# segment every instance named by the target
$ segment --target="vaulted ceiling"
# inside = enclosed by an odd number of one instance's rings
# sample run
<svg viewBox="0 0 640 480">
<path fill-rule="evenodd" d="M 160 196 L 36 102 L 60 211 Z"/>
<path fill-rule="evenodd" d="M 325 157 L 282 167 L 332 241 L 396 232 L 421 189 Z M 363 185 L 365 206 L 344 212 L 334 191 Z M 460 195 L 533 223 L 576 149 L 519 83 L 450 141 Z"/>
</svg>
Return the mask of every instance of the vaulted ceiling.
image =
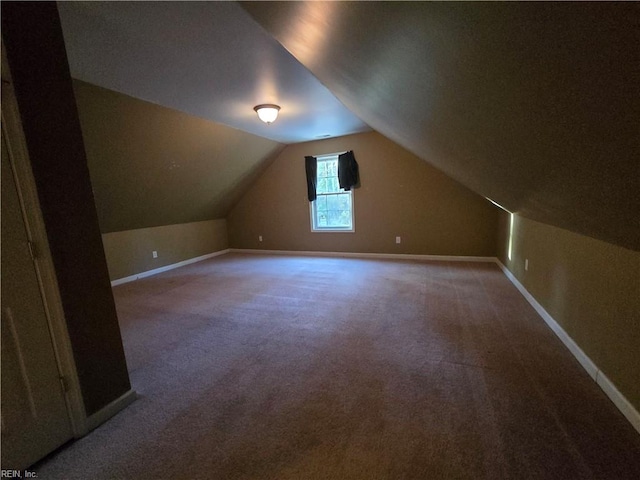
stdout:
<svg viewBox="0 0 640 480">
<path fill-rule="evenodd" d="M 483 196 L 523 216 L 640 251 L 640 3 L 349 2 L 135 3 L 115 2 L 89 4 L 61 2 L 60 8 L 72 73 L 76 78 L 284 143 L 341 135 L 373 128 Z M 269 127 L 257 123 L 251 106 L 267 101 L 282 104 L 282 118 Z"/>
</svg>

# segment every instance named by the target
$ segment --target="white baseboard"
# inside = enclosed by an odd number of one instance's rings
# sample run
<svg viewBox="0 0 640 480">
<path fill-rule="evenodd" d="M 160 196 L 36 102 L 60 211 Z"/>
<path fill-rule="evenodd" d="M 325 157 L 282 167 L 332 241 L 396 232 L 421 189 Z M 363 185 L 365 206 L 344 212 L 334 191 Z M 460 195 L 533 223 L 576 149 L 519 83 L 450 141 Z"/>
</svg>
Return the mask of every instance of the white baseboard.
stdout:
<svg viewBox="0 0 640 480">
<path fill-rule="evenodd" d="M 452 261 L 481 262 L 490 262 L 492 263 L 496 261 L 496 257 L 472 256 L 458 256 L 436 255 L 402 254 L 378 253 L 337 252 L 307 251 L 273 250 L 249 249 L 242 249 L 232 248 L 229 252 L 236 253 L 265 254 L 270 255 L 312 256 L 327 257 L 365 258 L 384 259 L 407 260 L 415 260 Z"/>
<path fill-rule="evenodd" d="M 640 434 L 640 413 L 635 408 L 598 367 L 584 352 L 557 322 L 527 290 L 513 274 L 497 259 L 495 261 L 507 277 L 514 285 L 553 331 L 575 357 L 589 375 L 600 387 L 621 412 Z"/>
<path fill-rule="evenodd" d="M 196 257 L 179 262 L 136 274 L 111 281 L 111 286 L 116 286 L 150 276 L 187 265 L 208 259 L 217 256 L 225 254 L 230 252 L 230 249 L 227 249 L 215 252 Z"/>
<path fill-rule="evenodd" d="M 597 375 L 596 382 L 628 420 L 640 434 L 640 413 L 635 408 L 619 390 L 615 386 L 602 371 L 599 370 Z"/>
<path fill-rule="evenodd" d="M 132 403 L 137 397 L 135 390 L 130 390 L 87 418 L 85 426 L 85 433 L 87 433 L 101 425 L 120 411 Z"/>
</svg>

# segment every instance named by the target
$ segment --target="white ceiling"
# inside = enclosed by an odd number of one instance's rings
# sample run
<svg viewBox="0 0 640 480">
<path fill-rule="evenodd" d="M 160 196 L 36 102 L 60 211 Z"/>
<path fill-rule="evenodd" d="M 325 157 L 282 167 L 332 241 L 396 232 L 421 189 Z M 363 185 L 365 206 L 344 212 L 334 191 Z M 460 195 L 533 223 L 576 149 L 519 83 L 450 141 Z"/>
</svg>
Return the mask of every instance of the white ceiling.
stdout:
<svg viewBox="0 0 640 480">
<path fill-rule="evenodd" d="M 366 131 L 371 129 L 348 109 L 323 85 L 235 2 L 58 2 L 72 76 L 86 82 L 229 126 L 283 143 L 293 143 Z M 258 120 L 252 107 L 262 103 L 274 103 L 281 106 L 280 116 L 274 124 L 266 125 Z"/>
</svg>

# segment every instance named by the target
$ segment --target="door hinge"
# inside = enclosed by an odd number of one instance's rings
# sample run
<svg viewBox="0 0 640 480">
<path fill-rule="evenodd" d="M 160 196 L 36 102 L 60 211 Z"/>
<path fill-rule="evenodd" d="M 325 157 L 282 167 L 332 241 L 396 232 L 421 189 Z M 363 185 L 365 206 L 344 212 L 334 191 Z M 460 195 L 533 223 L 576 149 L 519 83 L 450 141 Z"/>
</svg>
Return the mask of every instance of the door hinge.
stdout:
<svg viewBox="0 0 640 480">
<path fill-rule="evenodd" d="M 67 381 L 65 377 L 63 376 L 59 376 L 60 383 L 63 391 L 65 393 L 69 392 L 69 386 Z"/>
<path fill-rule="evenodd" d="M 34 243 L 30 241 L 27 241 L 28 246 L 31 258 L 35 261 L 37 258 L 37 249 Z"/>
</svg>

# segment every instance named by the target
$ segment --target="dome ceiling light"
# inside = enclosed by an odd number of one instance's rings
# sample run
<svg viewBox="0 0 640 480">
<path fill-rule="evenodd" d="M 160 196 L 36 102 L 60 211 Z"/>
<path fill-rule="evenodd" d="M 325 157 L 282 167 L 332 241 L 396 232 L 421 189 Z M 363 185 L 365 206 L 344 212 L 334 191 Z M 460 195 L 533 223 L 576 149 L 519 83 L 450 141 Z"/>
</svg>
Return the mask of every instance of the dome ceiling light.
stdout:
<svg viewBox="0 0 640 480">
<path fill-rule="evenodd" d="M 273 123 L 277 118 L 280 110 L 280 106 L 273 104 L 263 104 L 253 107 L 257 114 L 260 120 L 267 124 Z"/>
</svg>

